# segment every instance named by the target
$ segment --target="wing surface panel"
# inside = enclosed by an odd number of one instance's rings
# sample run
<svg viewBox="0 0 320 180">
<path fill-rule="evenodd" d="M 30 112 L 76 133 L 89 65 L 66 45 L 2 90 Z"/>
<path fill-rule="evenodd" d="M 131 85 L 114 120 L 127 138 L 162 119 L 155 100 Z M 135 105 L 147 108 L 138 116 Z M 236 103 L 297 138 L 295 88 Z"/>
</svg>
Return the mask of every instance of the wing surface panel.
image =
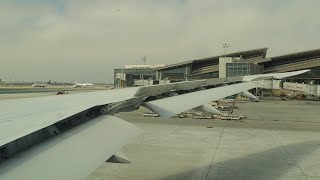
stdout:
<svg viewBox="0 0 320 180">
<path fill-rule="evenodd" d="M 181 82 L 177 83 L 177 85 L 174 89 L 179 91 L 182 90 L 190 90 L 194 89 L 199 88 L 203 85 L 204 85 L 204 84 L 206 80 L 198 80 L 196 81 L 191 81 Z"/>
<path fill-rule="evenodd" d="M 21 179 L 83 179 L 119 150 L 124 144 L 128 143 L 130 139 L 135 137 L 142 133 L 142 131 L 133 125 L 113 116 L 106 115 L 104 116 L 100 116 L 95 119 L 53 138 L 46 141 L 22 153 L 16 155 L 16 156 L 0 165 L 0 179 L 4 180 Z"/>
<path fill-rule="evenodd" d="M 138 88 L 128 88 L 126 89 L 120 89 L 116 91 L 115 90 L 73 94 L 62 96 L 53 96 L 21 99 L 1 100 L 0 103 L 0 146 L 7 143 L 24 136 L 62 120 L 73 115 L 95 106 L 127 100 L 133 97 Z"/>
<path fill-rule="evenodd" d="M 140 87 L 136 94 L 135 95 L 136 97 L 147 96 L 151 95 L 152 96 L 159 95 L 164 93 L 169 92 L 175 88 L 176 87 L 176 83 L 169 83 L 171 84 L 166 84 L 156 85 L 146 86 Z"/>
<path fill-rule="evenodd" d="M 221 84 L 225 82 L 225 78 L 210 78 L 212 79 L 208 79 L 205 81 L 205 85 L 208 86 Z"/>
</svg>

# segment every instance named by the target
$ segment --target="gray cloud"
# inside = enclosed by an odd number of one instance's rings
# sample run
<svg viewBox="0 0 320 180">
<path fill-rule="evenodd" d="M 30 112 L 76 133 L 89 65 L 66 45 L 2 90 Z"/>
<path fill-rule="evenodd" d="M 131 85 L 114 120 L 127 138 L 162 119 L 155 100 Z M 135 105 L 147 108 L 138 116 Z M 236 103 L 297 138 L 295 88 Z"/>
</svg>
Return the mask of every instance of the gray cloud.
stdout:
<svg viewBox="0 0 320 180">
<path fill-rule="evenodd" d="M 223 53 L 221 44 L 228 41 L 232 46 L 229 51 L 237 51 L 265 47 L 269 47 L 269 56 L 317 48 L 320 39 L 317 35 L 320 29 L 318 9 L 320 2 L 315 0 L 303 1 L 240 1 L 220 1 L 210 0 L 194 1 L 190 0 L 164 1 L 149 0 L 131 1 L 127 0 L 121 1 L 96 1 L 74 0 L 53 2 L 48 0 L 41 3 L 34 1 L 23 3 L 19 1 L 10 1 L 0 2 L 0 50 L 0 76 L 9 79 L 32 81 L 52 79 L 59 81 L 71 81 L 76 80 L 83 81 L 104 82 L 111 81 L 113 77 L 113 68 L 120 67 L 125 64 L 141 64 L 140 58 L 145 55 L 149 58 L 147 63 L 168 64 L 193 59 L 209 57 Z"/>
</svg>

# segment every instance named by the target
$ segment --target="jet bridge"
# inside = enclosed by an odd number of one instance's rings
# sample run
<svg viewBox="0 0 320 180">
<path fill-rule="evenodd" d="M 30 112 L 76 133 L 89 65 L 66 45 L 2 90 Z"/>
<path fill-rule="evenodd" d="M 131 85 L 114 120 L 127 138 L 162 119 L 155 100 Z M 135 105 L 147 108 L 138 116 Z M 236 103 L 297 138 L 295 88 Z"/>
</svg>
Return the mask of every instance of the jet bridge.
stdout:
<svg viewBox="0 0 320 180">
<path fill-rule="evenodd" d="M 300 92 L 306 95 L 309 95 L 316 96 L 320 97 L 320 85 L 314 84 L 295 83 L 289 82 L 284 82 L 280 80 L 262 80 L 257 82 L 257 87 L 263 89 L 267 89 L 271 90 L 276 89 L 282 89 Z"/>
</svg>

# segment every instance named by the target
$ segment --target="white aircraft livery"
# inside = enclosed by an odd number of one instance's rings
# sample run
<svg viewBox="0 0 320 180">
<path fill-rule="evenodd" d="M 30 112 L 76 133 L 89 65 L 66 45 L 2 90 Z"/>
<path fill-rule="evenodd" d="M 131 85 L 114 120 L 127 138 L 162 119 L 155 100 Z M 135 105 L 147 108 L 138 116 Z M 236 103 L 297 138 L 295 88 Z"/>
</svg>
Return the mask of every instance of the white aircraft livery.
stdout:
<svg viewBox="0 0 320 180">
<path fill-rule="evenodd" d="M 32 84 L 32 87 L 36 87 L 43 88 L 49 85 L 51 85 L 51 80 L 50 80 L 46 83 L 36 83 Z"/>
<path fill-rule="evenodd" d="M 71 87 L 76 88 L 86 88 L 87 86 L 91 86 L 94 84 L 90 83 L 79 83 L 75 82 L 75 84 Z"/>
<path fill-rule="evenodd" d="M 131 139 L 139 135 L 143 132 L 133 125 L 112 115 L 120 112 L 131 111 L 143 106 L 148 108 L 165 118 L 171 117 L 188 110 L 199 108 L 209 112 L 217 112 L 208 103 L 231 95 L 246 92 L 257 87 L 255 79 L 266 78 L 280 79 L 304 73 L 310 70 L 303 70 L 287 73 L 265 74 L 241 77 L 235 83 L 234 79 L 212 79 L 182 82 L 167 84 L 128 88 L 121 89 L 70 94 L 65 96 L 31 97 L 33 98 L 0 100 L 0 180 L 38 179 L 55 180 L 83 179 L 107 160 L 116 157 L 115 153 Z M 177 92 L 173 96 L 164 97 L 163 95 L 173 92 Z M 222 83 L 230 81 L 229 85 Z"/>
</svg>

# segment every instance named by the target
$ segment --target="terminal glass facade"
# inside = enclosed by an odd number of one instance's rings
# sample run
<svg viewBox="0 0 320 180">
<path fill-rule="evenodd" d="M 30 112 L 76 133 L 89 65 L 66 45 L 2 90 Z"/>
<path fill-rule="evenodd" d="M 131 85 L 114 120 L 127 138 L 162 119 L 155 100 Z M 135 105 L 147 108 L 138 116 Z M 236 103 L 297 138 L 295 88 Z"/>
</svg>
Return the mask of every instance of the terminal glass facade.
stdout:
<svg viewBox="0 0 320 180">
<path fill-rule="evenodd" d="M 174 68 L 170 69 L 166 69 L 166 70 L 159 71 L 159 75 L 158 79 L 168 79 L 172 82 L 178 81 L 182 81 L 186 80 L 187 73 L 188 74 L 190 74 L 190 66 L 181 66 Z"/>
<path fill-rule="evenodd" d="M 137 80 L 142 80 L 155 79 L 155 71 L 151 68 L 125 68 L 121 69 L 114 69 L 114 83 L 116 87 L 119 83 L 117 78 L 117 74 L 124 74 L 125 76 L 125 86 L 134 86 L 134 81 Z"/>
<path fill-rule="evenodd" d="M 251 70 L 251 63 L 243 62 L 235 62 L 233 63 L 226 63 L 226 73 L 227 77 L 243 76 L 250 75 L 251 73 L 250 68 Z"/>
</svg>

